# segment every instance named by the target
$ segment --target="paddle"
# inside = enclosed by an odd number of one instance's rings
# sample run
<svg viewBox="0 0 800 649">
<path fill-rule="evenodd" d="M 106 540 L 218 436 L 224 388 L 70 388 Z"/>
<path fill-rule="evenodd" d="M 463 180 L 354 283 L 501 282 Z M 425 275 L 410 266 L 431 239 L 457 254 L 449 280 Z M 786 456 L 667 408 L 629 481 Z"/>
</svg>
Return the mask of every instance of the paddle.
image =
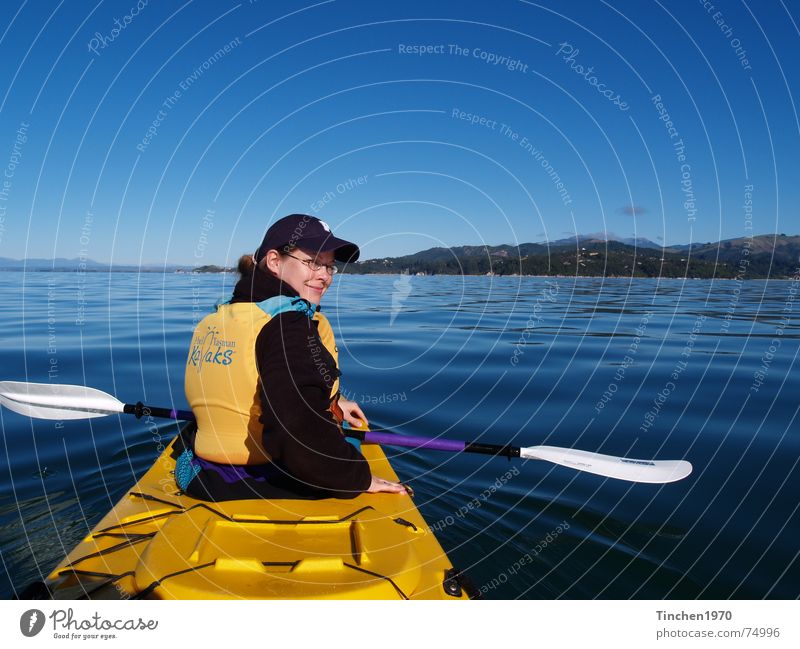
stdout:
<svg viewBox="0 0 800 649">
<path fill-rule="evenodd" d="M 622 458 L 580 450 L 547 446 L 520 447 L 493 445 L 463 441 L 398 435 L 385 431 L 360 431 L 350 428 L 346 434 L 370 443 L 416 448 L 425 448 L 450 452 L 467 452 L 542 460 L 581 471 L 606 477 L 641 483 L 663 484 L 681 480 L 692 472 L 692 465 L 686 461 L 657 461 Z M 95 389 L 82 386 L 0 381 L 0 404 L 17 413 L 35 418 L 60 420 L 89 418 L 121 413 L 180 420 L 192 421 L 195 417 L 191 411 L 149 407 L 142 404 L 124 404 L 111 395 Z"/>
</svg>

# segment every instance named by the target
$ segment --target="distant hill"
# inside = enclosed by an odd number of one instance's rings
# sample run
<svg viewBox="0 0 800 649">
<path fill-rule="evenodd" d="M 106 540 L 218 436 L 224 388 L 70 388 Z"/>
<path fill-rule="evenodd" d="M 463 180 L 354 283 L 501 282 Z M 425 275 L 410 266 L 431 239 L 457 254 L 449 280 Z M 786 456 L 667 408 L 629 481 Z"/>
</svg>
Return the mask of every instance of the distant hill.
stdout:
<svg viewBox="0 0 800 649">
<path fill-rule="evenodd" d="M 367 260 L 348 265 L 343 271 L 355 274 L 398 274 L 402 273 L 434 275 L 516 275 L 719 278 L 788 278 L 795 274 L 800 264 L 800 236 L 769 235 L 665 247 L 643 238 L 607 240 L 600 234 L 587 234 L 548 242 L 513 245 L 436 247 L 405 256 Z M 111 265 L 88 260 L 58 258 L 17 260 L 0 257 L 0 270 L 13 270 L 74 272 L 80 268 L 88 272 L 151 272 L 204 273 L 235 272 L 235 269 L 211 265 L 197 267 L 172 265 L 160 266 Z"/>
<path fill-rule="evenodd" d="M 643 277 L 734 278 L 785 278 L 794 274 L 800 262 L 800 236 L 766 235 L 728 240 L 715 243 L 699 243 L 683 246 L 664 247 L 645 239 L 610 241 L 599 238 L 595 235 L 580 235 L 576 237 L 543 243 L 527 243 L 519 245 L 439 247 L 400 257 L 367 260 L 349 265 L 345 271 L 358 274 L 389 273 L 479 275 L 549 275 Z"/>
<path fill-rule="evenodd" d="M 737 272 L 741 265 L 747 267 L 748 276 L 755 277 L 788 277 L 795 272 L 800 262 L 800 236 L 764 235 L 755 237 L 751 240 L 744 238 L 725 240 L 715 243 L 700 243 L 665 249 L 683 254 L 691 252 L 692 258 L 737 268 Z M 749 255 L 743 255 L 743 249 L 749 246 Z"/>
<path fill-rule="evenodd" d="M 85 265 L 86 269 L 107 269 L 107 265 L 99 263 L 89 259 L 83 260 L 76 258 L 72 259 L 60 258 L 50 259 L 36 258 L 32 258 L 20 260 L 0 257 L 0 269 L 5 270 L 56 270 L 67 269 L 74 270 L 78 268 L 82 260 Z"/>
<path fill-rule="evenodd" d="M 16 270 L 62 272 L 73 272 L 80 270 L 87 272 L 173 272 L 179 268 L 175 265 L 162 266 L 154 265 L 129 265 L 110 264 L 99 262 L 89 259 L 74 258 L 70 259 L 64 258 L 45 259 L 41 258 L 31 258 L 20 260 L 0 257 L 0 271 Z"/>
<path fill-rule="evenodd" d="M 56 258 L 52 259 L 32 258 L 20 260 L 0 257 L 0 271 L 19 271 L 23 270 L 35 272 L 75 272 L 79 270 L 86 272 L 132 272 L 203 273 L 235 272 L 235 268 L 229 268 L 213 265 L 191 266 L 145 264 L 140 266 L 128 264 L 108 264 L 89 259 L 71 258 Z"/>
</svg>

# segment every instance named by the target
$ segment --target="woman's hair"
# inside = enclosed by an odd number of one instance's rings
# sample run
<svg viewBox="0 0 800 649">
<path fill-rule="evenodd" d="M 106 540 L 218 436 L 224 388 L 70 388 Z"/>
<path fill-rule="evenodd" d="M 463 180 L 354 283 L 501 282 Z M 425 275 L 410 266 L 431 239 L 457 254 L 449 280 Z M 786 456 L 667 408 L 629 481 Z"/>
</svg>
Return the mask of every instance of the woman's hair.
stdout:
<svg viewBox="0 0 800 649">
<path fill-rule="evenodd" d="M 244 276 L 245 275 L 253 272 L 255 268 L 256 263 L 253 255 L 248 253 L 241 256 L 238 261 L 237 269 L 240 275 Z M 288 245 L 276 250 L 282 256 L 291 254 L 297 247 L 292 245 Z"/>
<path fill-rule="evenodd" d="M 252 254 L 246 254 L 241 256 L 239 260 L 237 269 L 239 274 L 243 276 L 250 273 L 254 271 L 255 265 L 255 260 Z"/>
</svg>

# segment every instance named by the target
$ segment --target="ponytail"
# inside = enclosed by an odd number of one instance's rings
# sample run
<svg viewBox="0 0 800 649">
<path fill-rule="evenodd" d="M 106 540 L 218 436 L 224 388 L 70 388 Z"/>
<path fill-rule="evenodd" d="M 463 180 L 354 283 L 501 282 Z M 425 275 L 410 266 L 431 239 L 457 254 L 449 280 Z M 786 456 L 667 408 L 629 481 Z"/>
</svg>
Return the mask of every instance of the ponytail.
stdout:
<svg viewBox="0 0 800 649">
<path fill-rule="evenodd" d="M 238 266 L 237 271 L 243 276 L 251 273 L 254 271 L 256 264 L 254 258 L 252 254 L 246 254 L 241 256 L 238 262 Z"/>
<path fill-rule="evenodd" d="M 244 254 L 238 259 L 237 271 L 243 276 L 254 272 L 257 264 L 253 255 L 251 254 Z M 282 256 L 290 255 L 298 247 L 290 244 L 280 248 L 276 251 Z M 266 268 L 263 258 L 261 265 L 264 270 Z"/>
</svg>

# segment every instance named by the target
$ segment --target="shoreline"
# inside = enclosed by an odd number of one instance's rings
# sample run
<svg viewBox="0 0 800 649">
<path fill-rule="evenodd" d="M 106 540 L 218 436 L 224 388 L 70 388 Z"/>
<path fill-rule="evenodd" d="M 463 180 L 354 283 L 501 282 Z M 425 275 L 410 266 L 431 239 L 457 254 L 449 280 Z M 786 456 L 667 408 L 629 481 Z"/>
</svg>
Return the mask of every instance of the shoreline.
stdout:
<svg viewBox="0 0 800 649">
<path fill-rule="evenodd" d="M 743 282 L 766 281 L 795 281 L 795 276 L 754 277 L 748 278 L 715 276 L 711 277 L 675 276 L 585 275 L 522 275 L 518 274 L 504 275 L 468 274 L 452 274 L 406 275 L 402 273 L 352 273 L 342 272 L 337 276 L 364 277 L 374 276 L 387 277 L 406 276 L 416 278 L 448 277 L 453 278 L 495 278 L 500 279 L 523 278 L 546 279 L 592 279 L 625 280 L 651 280 L 732 281 Z M 96 269 L 56 268 L 51 269 L 43 268 L 24 269 L 20 268 L 0 268 L 0 273 L 56 273 L 105 274 L 127 273 L 140 274 L 185 275 L 197 276 L 202 275 L 234 275 L 238 273 L 235 269 L 212 271 L 193 272 L 189 270 L 120 268 L 116 269 Z"/>
</svg>

